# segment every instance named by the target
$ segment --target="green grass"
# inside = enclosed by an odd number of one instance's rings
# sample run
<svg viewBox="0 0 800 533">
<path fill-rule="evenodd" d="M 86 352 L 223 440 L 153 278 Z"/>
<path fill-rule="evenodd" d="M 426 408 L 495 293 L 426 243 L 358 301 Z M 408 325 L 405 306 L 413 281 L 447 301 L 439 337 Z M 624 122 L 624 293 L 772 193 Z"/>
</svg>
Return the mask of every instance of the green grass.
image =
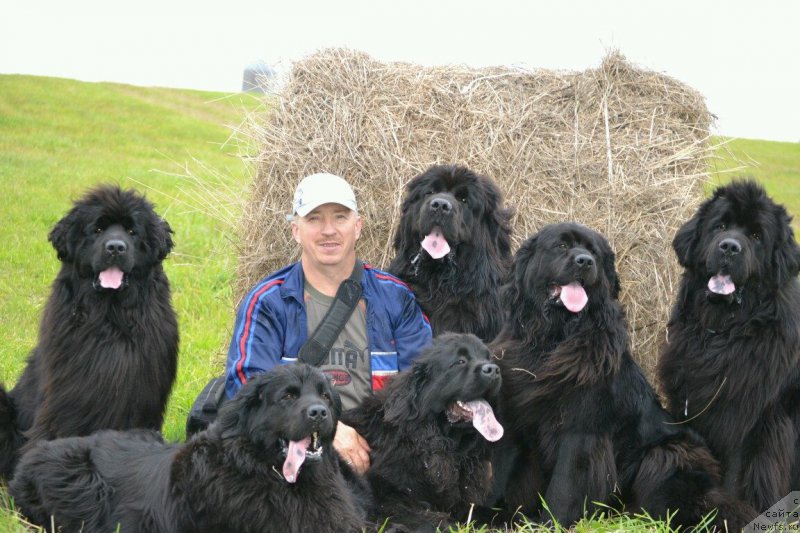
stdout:
<svg viewBox="0 0 800 533">
<path fill-rule="evenodd" d="M 0 243 L 0 380 L 12 386 L 22 370 L 26 356 L 35 343 L 40 314 L 59 264 L 46 236 L 51 228 L 87 188 L 105 181 L 144 190 L 175 231 L 176 248 L 165 263 L 180 324 L 181 347 L 178 377 L 168 407 L 164 430 L 167 440 L 181 440 L 188 407 L 207 379 L 221 371 L 234 314 L 231 286 L 237 262 L 230 224 L 236 220 L 236 211 L 217 218 L 218 202 L 244 195 L 251 173 L 238 156 L 239 145 L 229 141 L 230 127 L 239 125 L 246 113 L 261 104 L 250 96 L 84 82 L 28 76 L 0 75 Z M 767 189 L 794 214 L 800 212 L 800 144 L 737 140 L 727 143 L 725 157 L 714 161 L 718 171 L 733 168 L 732 159 L 757 162 L 745 170 L 766 184 Z M 669 531 L 666 525 L 646 518 L 612 514 L 588 518 L 573 528 L 577 531 Z M 7 508 L 7 494 L 0 489 L 0 531 L 29 531 Z M 520 531 L 545 531 L 540 526 L 521 526 Z M 731 175 L 723 172 L 716 179 L 727 180 Z M 199 180 L 185 178 L 187 174 L 199 176 Z"/>
<path fill-rule="evenodd" d="M 716 151 L 716 157 L 712 162 L 712 168 L 715 172 L 713 184 L 725 183 L 735 176 L 751 176 L 763 184 L 769 194 L 777 201 L 783 204 L 790 214 L 800 214 L 800 143 L 773 142 L 743 139 L 715 138 L 719 146 Z M 796 231 L 800 230 L 800 220 L 794 219 L 794 226 Z"/>
<path fill-rule="evenodd" d="M 228 225 L 212 216 L 196 201 L 201 192 L 196 181 L 183 177 L 188 172 L 204 176 L 221 188 L 230 187 L 242 194 L 246 190 L 249 173 L 237 153 L 238 145 L 229 141 L 230 126 L 239 126 L 247 110 L 259 105 L 252 96 L 129 86 L 25 76 L 0 76 L 0 198 L 3 203 L 0 230 L 0 307 L 3 319 L 0 328 L 0 379 L 10 386 L 16 380 L 36 339 L 39 315 L 59 264 L 47 238 L 49 230 L 87 188 L 105 181 L 143 190 L 174 229 L 175 250 L 165 264 L 173 290 L 173 301 L 180 320 L 181 342 L 179 377 L 169 406 L 165 431 L 168 438 L 180 438 L 185 414 L 196 391 L 213 372 L 232 319 L 231 281 L 236 261 Z"/>
<path fill-rule="evenodd" d="M 0 332 L 0 380 L 10 387 L 16 381 L 36 340 L 39 316 L 60 263 L 47 239 L 48 232 L 85 190 L 103 181 L 143 190 L 173 227 L 176 246 L 164 265 L 171 283 L 181 336 L 179 372 L 167 410 L 163 433 L 170 440 L 182 439 L 187 410 L 204 383 L 223 368 L 221 349 L 226 344 L 233 317 L 231 282 L 236 263 L 230 225 L 236 214 L 220 221 L 200 182 L 210 183 L 221 192 L 219 198 L 246 192 L 250 172 L 237 152 L 241 147 L 230 139 L 232 128 L 240 125 L 247 112 L 261 105 L 253 96 L 131 86 L 26 76 L 0 75 L 0 243 Z M 0 531 L 18 531 L 19 522 L 7 513 L 0 516 Z M 187 178 L 189 173 L 202 179 Z"/>
</svg>

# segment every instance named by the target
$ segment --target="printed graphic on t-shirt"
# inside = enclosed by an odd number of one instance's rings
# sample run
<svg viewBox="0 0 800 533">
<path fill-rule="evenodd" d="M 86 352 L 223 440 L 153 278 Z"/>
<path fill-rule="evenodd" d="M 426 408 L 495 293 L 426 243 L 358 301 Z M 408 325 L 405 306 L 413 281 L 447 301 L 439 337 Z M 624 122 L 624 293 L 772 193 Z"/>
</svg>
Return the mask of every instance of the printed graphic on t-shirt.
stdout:
<svg viewBox="0 0 800 533">
<path fill-rule="evenodd" d="M 344 386 L 349 384 L 352 382 L 352 378 L 348 372 L 344 370 L 330 369 L 322 371 L 331 378 L 331 383 L 335 386 Z"/>
<path fill-rule="evenodd" d="M 363 299 L 356 308 L 331 348 L 328 358 L 320 367 L 332 380 L 342 400 L 343 408 L 347 409 L 358 406 L 364 397 L 372 393 L 371 374 L 371 367 L 366 330 L 366 307 Z M 309 336 L 314 331 L 326 313 L 334 299 L 321 293 L 305 282 L 305 299 Z"/>
<path fill-rule="evenodd" d="M 352 342 L 346 338 L 343 346 L 335 346 L 331 348 L 328 361 L 328 364 L 336 366 L 343 366 L 349 369 L 355 369 L 360 365 L 367 364 L 368 360 L 367 349 L 360 349 Z"/>
</svg>

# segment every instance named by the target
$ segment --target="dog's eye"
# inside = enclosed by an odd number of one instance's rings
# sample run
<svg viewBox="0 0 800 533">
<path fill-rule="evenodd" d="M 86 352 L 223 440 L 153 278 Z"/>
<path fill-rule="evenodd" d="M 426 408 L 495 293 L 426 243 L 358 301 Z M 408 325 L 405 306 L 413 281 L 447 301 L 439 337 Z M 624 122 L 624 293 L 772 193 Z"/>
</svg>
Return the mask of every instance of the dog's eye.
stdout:
<svg viewBox="0 0 800 533">
<path fill-rule="evenodd" d="M 459 198 L 459 201 L 466 204 L 467 202 L 467 197 L 461 197 L 463 198 Z"/>
<path fill-rule="evenodd" d="M 133 229 L 129 229 L 128 228 L 127 233 L 132 236 L 135 235 L 135 231 Z"/>
<path fill-rule="evenodd" d="M 720 223 L 714 228 L 719 231 L 724 231 L 727 227 L 725 223 Z"/>
<path fill-rule="evenodd" d="M 99 234 L 103 232 L 103 228 L 99 226 L 97 226 L 94 231 L 95 231 L 96 234 Z"/>
<path fill-rule="evenodd" d="M 558 244 L 558 248 L 563 249 L 567 249 L 568 247 L 568 245 L 566 243 L 562 242 Z"/>
<path fill-rule="evenodd" d="M 758 232 L 753 232 L 752 234 L 751 232 L 751 237 L 753 240 L 760 241 L 761 239 L 761 234 Z"/>
<path fill-rule="evenodd" d="M 292 392 L 288 392 L 284 393 L 281 399 L 285 401 L 288 401 L 296 399 L 296 394 Z"/>
<path fill-rule="evenodd" d="M 319 396 L 321 396 L 321 398 L 330 403 L 331 401 L 330 395 L 326 393 L 323 393 Z"/>
<path fill-rule="evenodd" d="M 458 365 L 463 365 L 467 363 L 467 359 L 462 357 L 458 359 L 457 362 Z"/>
</svg>

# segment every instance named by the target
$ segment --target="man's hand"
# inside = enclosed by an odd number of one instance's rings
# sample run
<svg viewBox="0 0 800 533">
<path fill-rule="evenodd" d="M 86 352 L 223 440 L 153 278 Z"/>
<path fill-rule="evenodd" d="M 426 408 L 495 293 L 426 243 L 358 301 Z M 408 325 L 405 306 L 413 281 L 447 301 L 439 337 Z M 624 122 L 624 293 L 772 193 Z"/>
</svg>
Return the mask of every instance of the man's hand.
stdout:
<svg viewBox="0 0 800 533">
<path fill-rule="evenodd" d="M 338 422 L 336 434 L 333 443 L 335 449 L 345 461 L 349 465 L 359 474 L 363 475 L 370 466 L 369 453 L 371 451 L 367 441 L 356 432 L 352 427 L 348 426 L 341 422 Z"/>
</svg>

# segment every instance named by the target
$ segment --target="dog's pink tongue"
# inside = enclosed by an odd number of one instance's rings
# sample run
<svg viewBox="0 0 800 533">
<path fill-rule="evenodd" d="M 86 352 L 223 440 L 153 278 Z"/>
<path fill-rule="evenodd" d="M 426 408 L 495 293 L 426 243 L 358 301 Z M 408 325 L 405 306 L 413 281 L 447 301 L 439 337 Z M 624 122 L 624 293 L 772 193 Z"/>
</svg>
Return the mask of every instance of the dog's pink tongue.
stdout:
<svg viewBox="0 0 800 533">
<path fill-rule="evenodd" d="M 290 441 L 285 461 L 282 469 L 283 475 L 287 482 L 292 483 L 296 483 L 298 472 L 306 457 L 306 451 L 311 441 L 310 436 L 298 441 Z"/>
<path fill-rule="evenodd" d="M 495 418 L 492 408 L 485 400 L 480 399 L 467 402 L 464 405 L 473 412 L 473 426 L 489 441 L 494 442 L 500 439 L 503 435 L 504 429 L 500 423 Z"/>
<path fill-rule="evenodd" d="M 102 288 L 118 289 L 122 284 L 124 273 L 117 267 L 113 266 L 100 272 L 98 277 Z"/>
<path fill-rule="evenodd" d="M 708 285 L 710 291 L 717 294 L 726 295 L 733 293 L 736 288 L 729 275 L 718 274 L 710 278 Z"/>
<path fill-rule="evenodd" d="M 580 312 L 584 308 L 588 301 L 588 297 L 583 287 L 577 282 L 573 282 L 563 286 L 561 288 L 560 298 L 565 307 L 570 311 L 574 313 Z"/>
<path fill-rule="evenodd" d="M 442 258 L 450 252 L 450 245 L 442 233 L 440 227 L 436 226 L 432 230 L 423 240 L 421 244 L 422 248 L 434 259 Z"/>
</svg>

